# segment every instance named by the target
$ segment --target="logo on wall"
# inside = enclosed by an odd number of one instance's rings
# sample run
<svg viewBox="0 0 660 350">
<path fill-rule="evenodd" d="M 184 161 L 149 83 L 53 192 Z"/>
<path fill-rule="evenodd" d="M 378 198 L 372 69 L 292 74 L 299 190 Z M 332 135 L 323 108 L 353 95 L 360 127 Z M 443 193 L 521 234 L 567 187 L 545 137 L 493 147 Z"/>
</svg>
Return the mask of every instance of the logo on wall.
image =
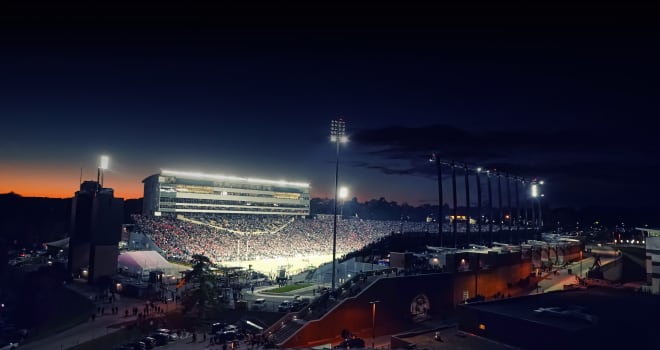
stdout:
<svg viewBox="0 0 660 350">
<path fill-rule="evenodd" d="M 428 297 L 424 294 L 419 294 L 411 301 L 410 310 L 411 315 L 414 322 L 421 322 L 430 318 L 429 312 L 430 310 L 430 303 Z"/>
</svg>

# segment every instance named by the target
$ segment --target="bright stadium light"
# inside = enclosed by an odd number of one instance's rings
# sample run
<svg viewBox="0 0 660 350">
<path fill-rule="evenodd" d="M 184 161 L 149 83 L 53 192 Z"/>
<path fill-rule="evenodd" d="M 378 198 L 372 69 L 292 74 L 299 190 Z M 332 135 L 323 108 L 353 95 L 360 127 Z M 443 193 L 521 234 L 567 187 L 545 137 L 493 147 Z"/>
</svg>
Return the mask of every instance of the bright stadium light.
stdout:
<svg viewBox="0 0 660 350">
<path fill-rule="evenodd" d="M 102 170 L 105 170 L 109 168 L 109 157 L 106 155 L 102 155 L 100 158 L 100 164 L 99 168 Z"/>
<path fill-rule="evenodd" d="M 341 198 L 343 200 L 347 198 L 349 192 L 347 187 L 341 187 L 339 191 L 339 198 Z"/>
<path fill-rule="evenodd" d="M 348 142 L 348 138 L 345 134 L 345 122 L 341 119 L 337 119 L 339 120 L 333 120 L 331 123 L 331 142 L 335 142 L 344 143 Z"/>
<path fill-rule="evenodd" d="M 100 158 L 100 163 L 98 168 L 97 169 L 97 184 L 99 185 L 99 189 L 103 187 L 103 171 L 109 168 L 109 156 L 105 155 L 101 155 Z"/>
<path fill-rule="evenodd" d="M 539 196 L 538 189 L 538 185 L 534 183 L 531 187 L 531 196 L 535 198 Z"/>
<path fill-rule="evenodd" d="M 208 174 L 197 172 L 189 172 L 161 169 L 161 173 L 164 175 L 187 178 L 216 180 L 227 181 L 234 181 L 254 183 L 262 184 L 301 187 L 306 188 L 310 187 L 309 183 L 294 182 L 290 182 L 283 180 L 272 180 L 256 178 L 249 178 L 234 176 L 229 176 L 218 174 Z"/>
<path fill-rule="evenodd" d="M 479 166 L 476 170 L 477 172 L 481 172 L 482 170 L 481 166 L 480 168 Z"/>
</svg>

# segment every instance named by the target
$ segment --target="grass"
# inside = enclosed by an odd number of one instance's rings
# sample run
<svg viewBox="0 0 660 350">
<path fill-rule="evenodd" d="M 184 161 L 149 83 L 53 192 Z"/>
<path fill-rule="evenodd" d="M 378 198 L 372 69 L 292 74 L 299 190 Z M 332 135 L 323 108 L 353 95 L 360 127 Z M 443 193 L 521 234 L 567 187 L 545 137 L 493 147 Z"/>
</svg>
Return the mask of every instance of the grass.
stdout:
<svg viewBox="0 0 660 350">
<path fill-rule="evenodd" d="M 306 288 L 313 285 L 309 283 L 302 283 L 300 284 L 294 284 L 272 289 L 269 289 L 262 292 L 264 293 L 269 294 L 278 294 L 285 293 L 304 288 Z"/>
</svg>

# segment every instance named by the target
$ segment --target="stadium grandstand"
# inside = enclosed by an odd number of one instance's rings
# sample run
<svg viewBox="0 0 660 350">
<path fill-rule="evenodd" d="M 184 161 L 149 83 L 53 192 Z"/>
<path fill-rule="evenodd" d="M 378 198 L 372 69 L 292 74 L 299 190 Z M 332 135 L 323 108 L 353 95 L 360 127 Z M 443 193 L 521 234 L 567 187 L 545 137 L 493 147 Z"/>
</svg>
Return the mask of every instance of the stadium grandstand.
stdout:
<svg viewBox="0 0 660 350">
<path fill-rule="evenodd" d="M 179 214 L 189 216 L 209 214 L 287 215 L 292 216 L 309 216 L 310 205 L 309 184 L 305 183 L 221 175 L 165 170 L 143 179 L 144 187 L 143 214 L 148 216 L 175 215 Z"/>
</svg>

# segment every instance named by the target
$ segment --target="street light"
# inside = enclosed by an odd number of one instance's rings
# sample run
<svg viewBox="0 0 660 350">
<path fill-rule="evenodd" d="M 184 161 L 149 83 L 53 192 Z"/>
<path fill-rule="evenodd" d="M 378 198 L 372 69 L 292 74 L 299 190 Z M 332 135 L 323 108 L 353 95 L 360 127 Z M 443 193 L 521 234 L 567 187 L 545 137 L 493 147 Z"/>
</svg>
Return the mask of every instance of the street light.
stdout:
<svg viewBox="0 0 660 350">
<path fill-rule="evenodd" d="M 348 142 L 348 138 L 345 134 L 345 122 L 341 119 L 331 121 L 331 133 L 330 140 L 336 144 L 335 192 L 334 211 L 333 238 L 333 250 L 332 257 L 333 261 L 332 266 L 332 282 L 331 287 L 333 292 L 335 290 L 336 280 L 336 246 L 337 224 L 337 212 L 338 190 L 339 164 L 340 144 Z"/>
<path fill-rule="evenodd" d="M 380 302 L 381 301 L 376 300 L 368 302 L 372 305 L 372 348 L 376 349 L 375 348 L 375 324 L 376 308 L 376 304 Z"/>
</svg>

